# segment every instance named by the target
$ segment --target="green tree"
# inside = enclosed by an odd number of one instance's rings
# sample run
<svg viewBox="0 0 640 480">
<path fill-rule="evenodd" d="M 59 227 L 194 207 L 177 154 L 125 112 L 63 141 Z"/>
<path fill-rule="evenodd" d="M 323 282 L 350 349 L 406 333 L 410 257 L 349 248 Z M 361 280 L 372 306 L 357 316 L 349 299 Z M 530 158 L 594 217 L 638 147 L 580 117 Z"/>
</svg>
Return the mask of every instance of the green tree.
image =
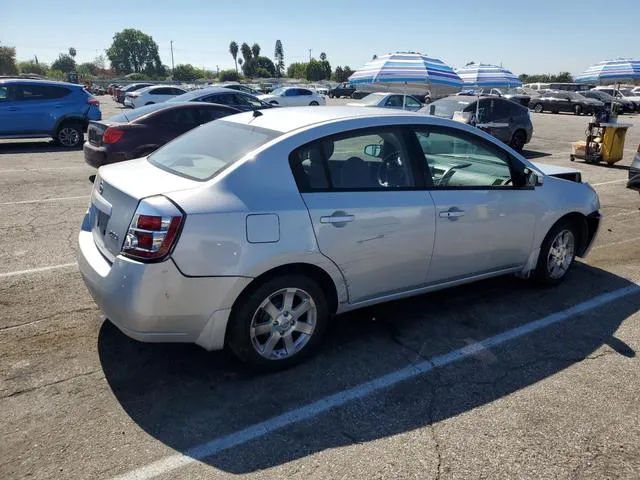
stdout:
<svg viewBox="0 0 640 480">
<path fill-rule="evenodd" d="M 104 70 L 106 67 L 106 60 L 104 55 L 99 55 L 94 58 L 93 63 L 95 65 L 96 69 Z"/>
<path fill-rule="evenodd" d="M 372 60 L 376 60 L 378 58 L 377 55 L 378 54 L 374 54 L 372 57 Z"/>
<path fill-rule="evenodd" d="M 140 73 L 143 72 L 149 75 L 160 75 L 167 74 L 163 70 L 158 51 L 158 46 L 152 37 L 138 30 L 129 28 L 117 33 L 114 35 L 112 44 L 106 52 L 112 66 L 118 74 Z"/>
<path fill-rule="evenodd" d="M 78 74 L 85 77 L 88 76 L 93 76 L 97 75 L 97 73 L 98 67 L 92 62 L 84 62 L 86 63 L 79 64 L 76 69 Z"/>
<path fill-rule="evenodd" d="M 74 47 L 70 47 L 68 51 L 69 56 L 70 56 L 75 60 L 77 53 L 76 49 Z"/>
<path fill-rule="evenodd" d="M 320 60 L 323 61 L 325 61 L 327 57 L 326 53 L 325 52 L 321 52 L 320 56 Z"/>
<path fill-rule="evenodd" d="M 256 43 L 254 43 L 251 48 L 252 54 L 253 57 L 256 58 L 260 56 L 261 47 Z"/>
<path fill-rule="evenodd" d="M 35 74 L 45 76 L 47 75 L 49 68 L 47 64 L 43 63 L 37 63 L 32 60 L 30 61 L 20 62 L 18 65 L 20 73 L 27 74 Z"/>
<path fill-rule="evenodd" d="M 173 71 L 173 79 L 179 81 L 190 82 L 196 80 L 199 76 L 198 71 L 190 64 L 179 64 L 181 65 L 176 65 Z"/>
<path fill-rule="evenodd" d="M 231 41 L 229 47 L 229 51 L 231 55 L 234 60 L 236 72 L 237 74 L 238 68 L 238 64 L 237 60 L 238 50 L 239 49 L 238 45 L 235 41 Z"/>
<path fill-rule="evenodd" d="M 270 78 L 276 76 L 276 68 L 273 62 L 269 58 L 260 56 L 252 58 L 243 63 L 243 72 L 246 77 L 263 77 Z"/>
<path fill-rule="evenodd" d="M 339 83 L 346 82 L 348 79 L 354 72 L 349 66 L 345 66 L 343 67 L 336 67 L 335 71 L 332 77 L 334 81 L 339 82 Z"/>
<path fill-rule="evenodd" d="M 291 78 L 300 79 L 307 79 L 307 73 L 308 63 L 300 62 L 295 62 L 290 64 L 287 68 L 287 77 Z"/>
<path fill-rule="evenodd" d="M 65 73 L 73 72 L 75 70 L 76 66 L 75 60 L 69 55 L 65 54 L 59 54 L 59 57 L 51 65 L 51 70 L 57 70 L 61 71 Z"/>
<path fill-rule="evenodd" d="M 62 80 L 65 78 L 65 74 L 63 71 L 54 69 L 53 68 L 49 70 L 47 74 L 47 78 L 53 79 L 56 80 Z"/>
<path fill-rule="evenodd" d="M 239 75 L 237 71 L 231 70 L 221 70 L 218 76 L 219 81 L 223 82 L 238 81 L 239 79 Z"/>
<path fill-rule="evenodd" d="M 307 64 L 306 75 L 306 79 L 312 81 L 317 81 L 331 78 L 331 67 L 328 61 L 324 60 L 320 61 L 313 59 Z"/>
<path fill-rule="evenodd" d="M 250 46 L 245 42 L 241 45 L 240 49 L 245 63 L 250 59 L 252 58 L 252 51 Z"/>
<path fill-rule="evenodd" d="M 275 45 L 274 58 L 276 69 L 276 76 L 281 77 L 284 72 L 284 61 L 283 46 L 281 41 L 277 40 Z"/>
<path fill-rule="evenodd" d="M 14 47 L 0 46 L 0 74 L 5 75 L 14 75 L 18 74 L 18 67 L 16 63 L 16 51 Z"/>
</svg>

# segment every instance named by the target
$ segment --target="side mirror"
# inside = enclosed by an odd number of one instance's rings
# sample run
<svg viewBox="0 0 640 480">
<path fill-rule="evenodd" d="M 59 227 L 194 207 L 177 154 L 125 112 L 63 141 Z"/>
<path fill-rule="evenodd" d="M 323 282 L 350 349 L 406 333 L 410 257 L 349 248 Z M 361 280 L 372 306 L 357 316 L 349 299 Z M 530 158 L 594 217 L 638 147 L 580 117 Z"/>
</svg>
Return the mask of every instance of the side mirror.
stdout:
<svg viewBox="0 0 640 480">
<path fill-rule="evenodd" d="M 538 175 L 539 174 L 528 168 L 524 168 L 525 182 L 525 186 L 532 188 L 536 186 L 539 186 L 543 184 L 543 177 Z"/>
<path fill-rule="evenodd" d="M 382 153 L 382 146 L 379 144 L 370 144 L 365 146 L 364 150 L 364 154 L 365 154 L 372 157 L 380 158 Z"/>
</svg>

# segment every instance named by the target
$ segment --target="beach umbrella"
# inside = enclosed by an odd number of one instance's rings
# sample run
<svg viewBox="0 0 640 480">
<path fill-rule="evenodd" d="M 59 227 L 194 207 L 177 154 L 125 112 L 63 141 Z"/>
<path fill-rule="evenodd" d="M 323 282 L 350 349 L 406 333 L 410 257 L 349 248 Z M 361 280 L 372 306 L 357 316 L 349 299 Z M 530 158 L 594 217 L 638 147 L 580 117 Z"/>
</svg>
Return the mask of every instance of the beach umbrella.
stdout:
<svg viewBox="0 0 640 480">
<path fill-rule="evenodd" d="M 640 59 L 622 58 L 602 61 L 591 66 L 581 74 L 577 76 L 575 80 L 582 83 L 611 84 L 616 84 L 616 91 L 620 82 L 636 82 L 640 80 Z M 613 100 L 611 107 L 613 111 Z"/>
<path fill-rule="evenodd" d="M 523 84 L 512 72 L 500 66 L 478 63 L 472 63 L 461 68 L 454 70 L 462 80 L 465 86 L 472 86 L 477 89 L 482 88 L 508 88 L 519 87 Z M 478 91 L 478 100 L 476 104 L 476 123 L 478 122 L 479 106 L 480 97 Z"/>
<path fill-rule="evenodd" d="M 407 87 L 421 87 L 433 85 L 448 86 L 459 88 L 462 86 L 462 81 L 451 67 L 440 60 L 417 53 L 395 53 L 383 55 L 367 63 L 349 77 L 349 82 L 356 85 L 361 84 L 376 84 L 387 85 L 401 84 Z"/>
</svg>

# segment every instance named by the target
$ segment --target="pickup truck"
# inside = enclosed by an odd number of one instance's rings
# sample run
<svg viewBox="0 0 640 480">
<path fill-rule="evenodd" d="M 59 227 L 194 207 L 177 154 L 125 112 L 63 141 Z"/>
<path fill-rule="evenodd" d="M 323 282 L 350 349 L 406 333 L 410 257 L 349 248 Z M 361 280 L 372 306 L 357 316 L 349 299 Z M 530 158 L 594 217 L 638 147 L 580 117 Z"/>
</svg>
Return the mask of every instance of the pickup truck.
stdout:
<svg viewBox="0 0 640 480">
<path fill-rule="evenodd" d="M 357 90 L 352 84 L 348 83 L 342 83 L 336 87 L 329 90 L 328 95 L 331 98 L 350 97 Z"/>
</svg>

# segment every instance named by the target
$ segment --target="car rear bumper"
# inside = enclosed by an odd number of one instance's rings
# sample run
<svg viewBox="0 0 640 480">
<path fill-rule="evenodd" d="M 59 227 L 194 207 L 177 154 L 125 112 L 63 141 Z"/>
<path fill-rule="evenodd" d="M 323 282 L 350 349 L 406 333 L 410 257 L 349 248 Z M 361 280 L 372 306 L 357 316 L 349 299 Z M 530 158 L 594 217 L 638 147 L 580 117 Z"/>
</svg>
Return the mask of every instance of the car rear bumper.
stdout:
<svg viewBox="0 0 640 480">
<path fill-rule="evenodd" d="M 94 168 L 98 168 L 104 165 L 121 162 L 129 159 L 128 156 L 121 152 L 107 152 L 104 147 L 99 147 L 94 145 L 89 142 L 85 142 L 83 148 L 84 155 L 86 163 Z"/>
<path fill-rule="evenodd" d="M 94 300 L 108 319 L 130 338 L 146 342 L 181 342 L 196 343 L 209 350 L 221 349 L 224 345 L 225 330 L 233 302 L 252 279 L 243 277 L 187 277 L 182 274 L 171 259 L 158 263 L 143 263 L 118 255 L 112 264 L 100 252 L 94 242 L 92 232 L 83 226 L 79 235 L 79 268 L 85 283 Z"/>
</svg>

